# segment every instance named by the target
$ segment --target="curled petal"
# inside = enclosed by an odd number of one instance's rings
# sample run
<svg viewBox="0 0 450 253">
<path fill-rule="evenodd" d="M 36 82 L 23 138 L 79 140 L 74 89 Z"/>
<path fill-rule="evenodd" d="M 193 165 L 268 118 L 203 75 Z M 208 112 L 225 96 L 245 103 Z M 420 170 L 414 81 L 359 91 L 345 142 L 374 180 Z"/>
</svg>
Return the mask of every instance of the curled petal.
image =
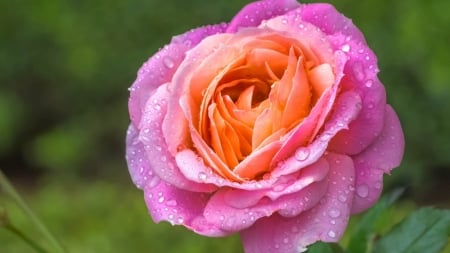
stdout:
<svg viewBox="0 0 450 253">
<path fill-rule="evenodd" d="M 171 42 L 150 58 L 143 65 L 138 72 L 137 78 L 130 88 L 129 109 L 130 117 L 132 122 L 136 127 L 139 123 L 143 112 L 143 108 L 149 98 L 156 88 L 165 83 L 169 82 L 178 67 L 184 58 L 187 51 L 199 43 L 204 38 L 213 34 L 224 32 L 227 27 L 226 24 L 219 24 L 217 25 L 207 26 L 194 29 L 184 34 L 174 37 Z"/>
<path fill-rule="evenodd" d="M 353 39 L 365 44 L 365 40 L 363 35 L 357 27 L 353 24 L 351 20 L 340 13 L 330 4 L 325 4 L 321 3 L 319 4 L 309 4 L 301 5 L 301 7 L 295 11 L 300 13 L 301 19 L 314 25 L 320 28 L 324 33 L 329 34 L 337 34 L 341 33 L 347 36 L 351 36 Z"/>
<path fill-rule="evenodd" d="M 295 9 L 301 5 L 295 0 L 263 0 L 251 3 L 244 7 L 233 19 L 230 23 L 228 27 L 227 32 L 238 32 L 239 28 L 246 27 L 254 27 L 259 25 L 263 21 L 283 14 L 290 10 Z"/>
<path fill-rule="evenodd" d="M 330 170 L 327 183 L 328 187 L 327 191 L 322 199 L 314 208 L 304 211 L 300 215 L 293 217 L 285 217 L 275 214 L 269 217 L 260 219 L 251 227 L 241 232 L 241 237 L 245 248 L 245 252 L 250 253 L 269 252 L 274 253 L 295 253 L 305 251 L 307 246 L 319 240 L 326 242 L 335 242 L 339 240 L 345 230 L 348 220 L 354 192 L 352 191 L 354 184 L 354 169 L 352 159 L 347 156 L 330 153 L 325 157 L 330 165 Z"/>
<path fill-rule="evenodd" d="M 142 143 L 138 140 L 139 132 L 131 123 L 127 131 L 126 146 L 126 158 L 130 174 L 134 184 L 141 189 L 145 186 L 149 184 L 154 184 L 160 181 L 160 178 L 156 175 L 154 173 L 150 166 L 147 155 L 144 148 Z"/>
<path fill-rule="evenodd" d="M 327 183 L 328 165 L 326 161 L 322 161 L 317 164 L 303 169 L 304 171 L 297 176 L 300 177 L 292 182 L 290 186 L 278 184 L 271 190 L 248 191 L 224 188 L 221 189 L 212 196 L 205 209 L 205 216 L 210 223 L 214 224 L 224 230 L 231 231 L 238 231 L 252 226 L 255 222 L 261 218 L 270 216 L 277 212 L 286 217 L 293 217 L 311 208 L 317 204 L 324 195 L 327 188 Z"/>
<path fill-rule="evenodd" d="M 342 91 L 349 90 L 359 93 L 362 99 L 362 110 L 359 116 L 351 124 L 348 130 L 341 131 L 331 142 L 329 149 L 341 153 L 352 155 L 358 154 L 374 141 L 382 131 L 385 107 L 386 103 L 386 95 L 384 87 L 377 77 L 378 70 L 376 57 L 370 49 L 366 45 L 354 40 L 347 41 L 346 37 L 342 35 L 330 36 L 330 40 L 336 50 L 345 49 L 348 59 L 344 71 L 345 76 L 342 80 Z"/>
<path fill-rule="evenodd" d="M 391 107 L 388 104 L 385 108 L 385 115 L 383 131 L 376 141 L 360 154 L 356 155 L 354 158 L 356 162 L 355 165 L 357 173 L 356 176 L 356 192 L 353 203 L 352 209 L 352 213 L 360 212 L 368 208 L 374 204 L 380 196 L 382 189 L 383 173 L 389 173 L 391 169 L 398 167 L 403 156 L 404 144 L 404 138 L 399 119 Z"/>
<path fill-rule="evenodd" d="M 284 175 L 295 172 L 299 168 L 311 164 L 321 157 L 327 149 L 329 141 L 340 131 L 347 128 L 350 123 L 354 120 L 361 110 L 361 99 L 357 93 L 351 92 L 342 93 L 337 100 L 330 118 L 325 125 L 324 130 L 311 144 L 306 147 L 299 146 L 295 151 L 296 146 L 291 147 L 294 149 L 289 158 L 280 163 L 278 167 L 272 172 L 272 176 Z"/>
<path fill-rule="evenodd" d="M 147 102 L 139 129 L 140 129 L 138 140 L 144 148 L 145 155 L 147 156 L 149 166 L 154 174 L 166 182 L 182 189 L 188 189 L 192 191 L 210 192 L 216 188 L 213 185 L 199 184 L 186 179 L 176 166 L 175 159 L 167 149 L 167 145 L 163 136 L 161 127 L 163 119 L 167 109 L 167 90 L 165 85 L 159 87 Z M 144 173 L 144 175 L 150 173 L 149 171 Z"/>
<path fill-rule="evenodd" d="M 222 230 L 218 227 L 208 222 L 203 215 L 203 210 L 208 200 L 208 194 L 182 190 L 162 181 L 154 185 L 144 187 L 145 200 L 149 211 L 152 217 L 155 222 L 166 221 L 170 222 L 172 224 L 182 225 L 196 232 L 196 233 L 208 236 L 224 236 L 229 234 L 229 232 Z"/>
</svg>

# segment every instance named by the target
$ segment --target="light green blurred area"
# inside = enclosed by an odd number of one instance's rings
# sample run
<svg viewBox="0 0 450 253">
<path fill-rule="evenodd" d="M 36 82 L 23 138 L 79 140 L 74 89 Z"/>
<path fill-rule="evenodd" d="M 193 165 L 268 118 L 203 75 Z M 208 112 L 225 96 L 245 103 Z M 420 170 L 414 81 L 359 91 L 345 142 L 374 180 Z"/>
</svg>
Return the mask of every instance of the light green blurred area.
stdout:
<svg viewBox="0 0 450 253">
<path fill-rule="evenodd" d="M 238 236 L 227 239 L 209 239 L 192 234 L 181 228 L 173 228 L 168 224 L 154 225 L 147 213 L 141 193 L 131 183 L 124 158 L 124 137 L 129 120 L 127 110 L 128 88 L 132 83 L 141 64 L 175 35 L 201 25 L 229 21 L 238 10 L 249 1 L 238 0 L 192 1 L 132 0 L 73 0 L 69 1 L 47 0 L 0 0 L 0 167 L 19 187 L 36 211 L 72 252 L 242 252 Z M 386 86 L 389 101 L 398 113 L 403 125 L 406 138 L 406 150 L 403 165 L 386 178 L 388 189 L 397 186 L 406 187 L 406 209 L 411 210 L 415 205 L 429 204 L 445 207 L 450 207 L 448 196 L 441 192 L 450 192 L 450 91 L 450 51 L 447 46 L 450 39 L 450 1 L 442 0 L 377 0 L 365 1 L 337 0 L 331 2 L 363 31 L 369 44 L 378 56 L 380 71 L 379 77 Z M 0 206 L 5 206 L 13 221 L 30 233 L 39 238 L 18 209 L 0 191 Z M 33 252 L 5 230 L 0 229 L 0 252 Z"/>
</svg>

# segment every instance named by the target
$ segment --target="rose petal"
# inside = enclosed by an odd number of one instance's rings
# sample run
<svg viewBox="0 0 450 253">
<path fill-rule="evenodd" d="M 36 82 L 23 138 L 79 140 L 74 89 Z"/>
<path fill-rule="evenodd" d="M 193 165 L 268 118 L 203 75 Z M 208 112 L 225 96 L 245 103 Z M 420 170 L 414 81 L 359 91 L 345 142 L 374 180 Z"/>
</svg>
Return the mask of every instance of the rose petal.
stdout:
<svg viewBox="0 0 450 253">
<path fill-rule="evenodd" d="M 199 43 L 204 38 L 211 35 L 224 32 L 227 27 L 226 23 L 216 25 L 206 26 L 194 29 L 182 35 L 175 36 L 169 44 L 164 47 L 145 62 L 138 72 L 137 78 L 130 88 L 129 109 L 130 116 L 132 123 L 136 126 L 138 125 L 141 119 L 143 108 L 154 90 L 159 86 L 171 80 L 173 75 L 181 62 L 184 58 L 187 51 Z"/>
<path fill-rule="evenodd" d="M 298 147 L 305 146 L 311 142 L 316 135 L 332 108 L 339 89 L 341 79 L 343 75 L 343 70 L 347 57 L 338 51 L 335 56 L 336 66 L 336 80 L 332 87 L 325 91 L 312 109 L 309 115 L 295 128 L 287 136 L 285 142 L 279 152 L 275 156 L 272 162 L 272 166 L 274 166 L 279 162 L 293 155 L 293 154 Z"/>
<path fill-rule="evenodd" d="M 403 157 L 404 145 L 404 138 L 399 119 L 391 107 L 388 104 L 385 108 L 385 115 L 383 131 L 376 141 L 360 154 L 354 157 L 356 162 L 355 166 L 357 171 L 356 178 L 356 192 L 353 203 L 352 209 L 352 213 L 358 213 L 370 207 L 376 202 L 380 195 L 382 190 L 383 173 L 389 173 L 392 168 L 398 167 Z"/>
<path fill-rule="evenodd" d="M 161 221 L 167 221 L 173 224 L 182 225 L 199 234 L 209 236 L 224 236 L 229 234 L 229 232 L 225 231 L 210 223 L 203 217 L 203 210 L 208 200 L 208 195 L 196 192 L 182 190 L 162 181 L 154 186 L 147 186 L 144 188 L 145 200 L 149 211 L 154 221 L 157 223 Z"/>
<path fill-rule="evenodd" d="M 295 185 L 275 187 L 272 191 L 261 190 L 249 192 L 250 191 L 222 188 L 212 196 L 205 209 L 205 216 L 208 221 L 224 230 L 231 231 L 238 231 L 250 227 L 260 218 L 273 215 L 273 213 L 278 212 L 287 217 L 292 217 L 297 215 L 304 211 L 309 209 L 316 205 L 323 196 L 326 191 L 328 183 L 326 177 L 328 170 L 328 164 L 324 161 L 317 165 L 313 165 L 304 169 L 303 173 L 300 173 L 299 178 L 295 181 Z M 271 198 L 270 193 L 277 195 L 277 198 Z M 268 196 L 271 200 L 263 197 Z"/>
<path fill-rule="evenodd" d="M 340 131 L 349 127 L 348 126 L 355 118 L 359 113 L 361 109 L 361 99 L 357 93 L 347 91 L 340 95 L 337 100 L 332 113 L 329 119 L 325 125 L 324 130 L 311 144 L 305 147 L 299 147 L 291 146 L 294 150 L 291 155 L 276 167 L 272 173 L 272 176 L 278 177 L 276 176 L 285 175 L 297 171 L 299 167 L 303 167 L 313 163 L 322 156 L 327 149 L 327 146 L 331 138 L 332 138 Z"/>
<path fill-rule="evenodd" d="M 166 182 L 183 189 L 188 189 L 192 191 L 196 191 L 209 192 L 215 189 L 214 185 L 199 184 L 186 179 L 177 167 L 173 156 L 168 152 L 166 143 L 163 137 L 161 128 L 163 119 L 167 109 L 167 103 L 168 93 L 165 85 L 161 85 L 150 98 L 146 104 L 141 123 L 139 126 L 140 131 L 138 139 L 144 148 L 148 161 L 148 169 L 149 170 L 139 174 L 146 175 L 150 173 L 150 169 L 160 178 Z M 134 179 L 138 181 L 142 179 L 136 178 Z"/>
<path fill-rule="evenodd" d="M 237 32 L 240 28 L 245 27 L 252 27 L 257 26 L 263 21 L 283 14 L 290 10 L 295 9 L 301 5 L 295 0 L 263 0 L 248 4 L 236 15 L 230 23 L 228 27 L 227 32 Z"/>
<path fill-rule="evenodd" d="M 348 41 L 344 35 L 337 35 L 335 36 L 330 36 L 330 40 L 336 50 L 345 49 L 347 55 L 349 60 L 346 64 L 344 71 L 345 76 L 342 80 L 342 90 L 351 90 L 360 94 L 363 99 L 362 104 L 363 108 L 359 116 L 350 126 L 348 130 L 342 131 L 336 136 L 330 144 L 329 149 L 341 153 L 353 155 L 362 151 L 376 139 L 382 130 L 383 124 L 384 113 L 386 102 L 386 96 L 384 87 L 377 78 L 378 69 L 377 64 L 376 57 L 370 49 L 366 45 L 354 40 Z"/>
<path fill-rule="evenodd" d="M 186 108 L 180 107 L 180 100 L 187 100 L 184 104 L 197 103 L 198 97 L 202 97 L 202 87 L 196 87 L 209 82 L 207 81 L 214 78 L 213 73 L 204 70 L 205 74 L 198 73 L 203 80 L 205 82 L 192 82 L 191 79 L 201 70 L 210 69 L 211 66 L 205 65 L 206 58 L 212 55 L 217 45 L 227 40 L 231 36 L 226 34 L 222 34 L 215 36 L 210 36 L 206 38 L 201 42 L 201 46 L 198 46 L 187 52 L 184 60 L 173 77 L 170 83 L 167 87 L 171 98 L 181 98 L 168 100 L 168 111 L 166 117 L 163 122 L 163 133 L 167 143 L 169 151 L 174 155 L 181 146 L 189 146 L 188 127 L 188 122 L 186 119 L 197 122 L 199 120 L 193 116 L 198 115 L 197 112 L 188 112 L 181 110 Z M 182 99 L 185 95 L 189 99 Z M 205 77 L 206 73 L 210 76 Z M 175 124 L 172 122 L 178 122 Z"/>
<path fill-rule="evenodd" d="M 295 11 L 299 13 L 301 17 L 301 19 L 314 25 L 318 27 L 327 34 L 336 34 L 340 33 L 345 35 L 350 36 L 355 40 L 357 40 L 365 44 L 365 40 L 363 34 L 359 30 L 352 22 L 351 20 L 340 13 L 330 4 L 319 3 L 317 4 L 305 4 Z"/>
<path fill-rule="evenodd" d="M 251 227 L 241 232 L 241 236 L 246 253 L 257 253 L 261 252 L 282 253 L 293 253 L 305 251 L 307 246 L 319 240 L 327 242 L 335 242 L 339 240 L 345 230 L 348 220 L 354 192 L 352 191 L 354 183 L 354 169 L 352 160 L 348 156 L 331 153 L 325 156 L 330 166 L 330 171 L 328 181 L 328 189 L 326 194 L 314 208 L 308 210 L 293 218 L 286 218 L 279 215 L 273 215 L 267 218 L 262 218 Z"/>
<path fill-rule="evenodd" d="M 145 185 L 151 185 L 159 182 L 160 178 L 154 174 L 149 164 L 147 155 L 145 151 L 142 143 L 138 140 L 139 133 L 137 129 L 131 123 L 127 131 L 126 146 L 126 158 L 129 170 L 132 180 L 136 186 L 140 189 L 144 188 Z"/>
</svg>

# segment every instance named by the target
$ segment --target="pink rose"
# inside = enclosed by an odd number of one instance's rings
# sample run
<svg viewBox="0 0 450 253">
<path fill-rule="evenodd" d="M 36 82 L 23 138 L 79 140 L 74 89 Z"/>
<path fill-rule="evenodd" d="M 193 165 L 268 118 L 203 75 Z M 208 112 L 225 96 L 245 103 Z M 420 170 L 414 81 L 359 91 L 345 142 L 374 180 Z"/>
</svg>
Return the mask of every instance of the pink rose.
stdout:
<svg viewBox="0 0 450 253">
<path fill-rule="evenodd" d="M 130 89 L 129 107 L 131 122 L 127 135 L 127 158 L 130 174 L 135 184 L 144 191 L 146 203 L 154 222 L 165 220 L 173 224 L 182 225 L 200 234 L 210 236 L 224 236 L 240 231 L 246 252 L 299 252 L 315 241 L 336 242 L 342 236 L 350 215 L 365 210 L 374 204 L 381 194 L 383 175 L 400 164 L 403 153 L 404 140 L 399 120 L 391 107 L 387 105 L 384 87 L 377 78 L 378 69 L 375 55 L 367 45 L 361 32 L 345 17 L 328 4 L 300 4 L 293 0 L 264 0 L 247 5 L 228 23 L 197 28 L 173 38 L 171 42 L 148 60 L 139 71 L 137 79 Z"/>
</svg>

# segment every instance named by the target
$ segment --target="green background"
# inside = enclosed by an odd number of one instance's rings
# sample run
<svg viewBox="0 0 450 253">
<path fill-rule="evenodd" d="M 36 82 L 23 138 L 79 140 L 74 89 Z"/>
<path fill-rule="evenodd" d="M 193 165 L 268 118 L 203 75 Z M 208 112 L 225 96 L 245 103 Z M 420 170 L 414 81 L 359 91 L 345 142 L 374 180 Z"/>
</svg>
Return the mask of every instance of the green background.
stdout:
<svg viewBox="0 0 450 253">
<path fill-rule="evenodd" d="M 178 227 L 174 228 L 167 224 L 154 225 L 147 213 L 141 194 L 131 183 L 124 158 L 124 137 L 129 120 L 127 110 L 128 88 L 135 79 L 137 70 L 144 61 L 170 40 L 172 36 L 202 25 L 229 21 L 240 8 L 250 1 L 238 0 L 192 1 L 132 0 L 73 0 L 69 1 L 47 0 L 0 0 L 0 168 L 9 176 L 42 219 L 71 252 L 242 252 L 238 237 L 214 239 L 200 237 Z M 450 1 L 442 0 L 389 0 L 358 1 L 330 1 L 363 31 L 369 44 L 378 56 L 380 71 L 379 77 L 387 88 L 388 100 L 399 114 L 406 137 L 406 152 L 402 165 L 386 178 L 386 188 L 405 187 L 406 191 L 397 216 L 422 204 L 448 208 L 450 187 L 450 51 L 448 45 L 450 38 Z M 0 192 L 0 206 L 5 207 L 12 221 L 36 238 L 41 238 L 13 203 Z M 7 231 L 0 229 L 0 252 L 32 252 L 30 248 Z"/>
</svg>

